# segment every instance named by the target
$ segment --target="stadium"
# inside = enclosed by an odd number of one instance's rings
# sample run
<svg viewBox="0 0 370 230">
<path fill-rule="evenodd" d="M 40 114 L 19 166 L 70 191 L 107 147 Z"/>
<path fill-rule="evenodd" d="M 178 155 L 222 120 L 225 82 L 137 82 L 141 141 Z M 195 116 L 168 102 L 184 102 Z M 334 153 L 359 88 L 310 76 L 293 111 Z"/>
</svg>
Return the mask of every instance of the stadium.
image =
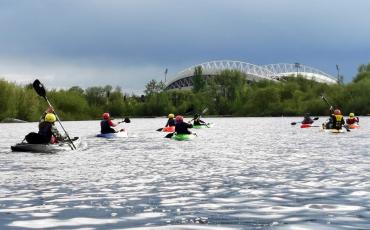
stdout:
<svg viewBox="0 0 370 230">
<path fill-rule="evenodd" d="M 266 80 L 279 81 L 287 77 L 295 77 L 299 76 L 322 83 L 333 84 L 337 83 L 337 79 L 335 77 L 315 68 L 297 63 L 290 64 L 286 63 L 263 65 L 257 65 L 240 61 L 223 60 L 213 61 L 203 63 L 189 67 L 177 73 L 170 81 L 166 83 L 166 90 L 175 89 L 191 89 L 193 85 L 194 69 L 199 66 L 202 68 L 202 76 L 206 79 L 210 78 L 225 70 L 236 70 L 246 74 L 247 81 L 253 81 Z"/>
</svg>

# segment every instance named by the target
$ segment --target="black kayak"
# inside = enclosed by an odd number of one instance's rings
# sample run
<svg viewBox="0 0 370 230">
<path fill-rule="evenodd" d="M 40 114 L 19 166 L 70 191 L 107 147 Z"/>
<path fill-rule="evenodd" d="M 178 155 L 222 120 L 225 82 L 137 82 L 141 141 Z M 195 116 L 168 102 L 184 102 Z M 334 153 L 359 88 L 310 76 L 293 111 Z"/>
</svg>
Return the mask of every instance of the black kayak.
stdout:
<svg viewBox="0 0 370 230">
<path fill-rule="evenodd" d="M 66 151 L 73 150 L 73 148 L 70 142 L 64 142 L 53 144 L 30 144 L 26 142 L 22 142 L 11 146 L 11 150 L 15 152 L 24 152 L 45 153 L 54 153 L 62 151 Z M 77 149 L 81 144 L 80 138 L 76 137 L 72 139 L 72 140 Z"/>
</svg>

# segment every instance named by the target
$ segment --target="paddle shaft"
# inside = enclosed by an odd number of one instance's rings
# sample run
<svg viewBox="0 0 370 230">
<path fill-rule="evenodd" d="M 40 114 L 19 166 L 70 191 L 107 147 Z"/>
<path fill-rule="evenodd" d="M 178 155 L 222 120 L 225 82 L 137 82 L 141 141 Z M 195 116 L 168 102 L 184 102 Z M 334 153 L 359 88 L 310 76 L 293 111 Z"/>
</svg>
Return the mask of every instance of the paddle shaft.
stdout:
<svg viewBox="0 0 370 230">
<path fill-rule="evenodd" d="M 54 113 L 58 121 L 58 122 L 62 128 L 65 134 L 72 146 L 72 148 L 71 146 L 72 150 L 76 150 L 77 149 L 73 142 L 64 128 L 60 120 L 58 115 L 57 115 L 55 111 L 54 112 Z M 50 102 L 46 96 L 45 94 L 44 98 L 50 107 L 52 107 L 51 103 Z"/>
<path fill-rule="evenodd" d="M 298 121 L 300 122 L 291 122 L 291 125 L 296 125 L 298 123 L 302 123 L 302 121 Z M 316 117 L 311 120 L 315 120 L 314 121 L 319 119 L 319 117 Z"/>
</svg>

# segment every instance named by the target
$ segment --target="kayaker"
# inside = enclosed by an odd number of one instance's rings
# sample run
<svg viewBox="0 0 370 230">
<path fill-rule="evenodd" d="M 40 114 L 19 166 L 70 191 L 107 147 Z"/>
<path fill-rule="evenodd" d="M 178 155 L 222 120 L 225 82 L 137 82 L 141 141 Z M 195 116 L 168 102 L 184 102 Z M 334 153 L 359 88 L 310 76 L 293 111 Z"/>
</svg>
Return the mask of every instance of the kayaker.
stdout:
<svg viewBox="0 0 370 230">
<path fill-rule="evenodd" d="M 175 128 L 175 132 L 178 134 L 191 134 L 191 130 L 190 132 L 188 129 L 193 127 L 193 125 L 185 122 L 183 121 L 183 117 L 179 115 L 178 116 L 177 115 L 175 119 L 176 121 Z"/>
<path fill-rule="evenodd" d="M 332 125 L 331 129 L 335 129 L 339 130 L 343 128 L 342 127 L 345 123 L 343 116 L 340 110 L 339 109 L 335 109 L 333 114 L 331 115 Z"/>
<path fill-rule="evenodd" d="M 351 113 L 350 112 L 349 117 L 350 118 L 346 119 L 346 123 L 349 125 L 356 124 L 354 123 L 359 123 L 359 119 L 357 116 L 356 118 L 354 113 Z"/>
<path fill-rule="evenodd" d="M 26 141 L 31 144 L 42 144 L 55 143 L 59 141 L 64 141 L 64 137 L 60 134 L 55 125 L 56 117 L 54 113 L 46 113 L 46 115 L 41 117 L 39 124 L 39 129 L 38 133 L 36 133 L 32 132 L 25 136 Z M 48 110 L 46 111 L 50 111 L 52 110 Z"/>
<path fill-rule="evenodd" d="M 193 120 L 193 125 L 195 126 L 206 125 L 206 122 L 202 121 L 200 118 L 200 114 L 195 114 Z"/>
<path fill-rule="evenodd" d="M 112 133 L 116 133 L 117 131 L 111 127 L 115 127 L 119 124 L 114 123 L 110 118 L 110 114 L 108 113 L 103 113 L 102 118 L 103 116 L 103 121 L 102 119 L 100 123 L 101 129 L 101 134 Z"/>
<path fill-rule="evenodd" d="M 168 127 L 175 126 L 176 122 L 175 121 L 175 115 L 171 113 L 171 114 L 168 115 L 168 120 L 165 126 L 166 127 Z"/>
<path fill-rule="evenodd" d="M 306 113 L 302 122 L 302 124 L 311 124 L 315 121 L 310 117 L 310 114 L 308 113 Z"/>
</svg>

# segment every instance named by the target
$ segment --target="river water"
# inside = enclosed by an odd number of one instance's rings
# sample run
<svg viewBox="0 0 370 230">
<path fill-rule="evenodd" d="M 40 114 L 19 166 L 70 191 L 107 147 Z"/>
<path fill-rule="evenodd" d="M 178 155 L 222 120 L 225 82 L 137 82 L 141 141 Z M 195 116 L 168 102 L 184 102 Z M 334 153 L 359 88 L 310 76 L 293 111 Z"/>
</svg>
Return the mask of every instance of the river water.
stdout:
<svg viewBox="0 0 370 230">
<path fill-rule="evenodd" d="M 10 151 L 10 145 L 21 141 L 24 135 L 36 129 L 38 123 L 14 124 L 0 124 L 0 229 L 183 229 L 360 229 L 370 229 L 370 163 L 369 118 L 361 118 L 361 128 L 341 134 L 331 134 L 320 132 L 318 128 L 300 129 L 289 124 L 301 118 L 204 118 L 208 121 L 216 125 L 209 129 L 196 130 L 198 137 L 191 141 L 182 142 L 164 138 L 165 133 L 154 131 L 167 121 L 163 118 L 149 119 L 131 119 L 132 123 L 123 125 L 129 132 L 129 138 L 109 140 L 93 137 L 99 130 L 99 121 L 63 122 L 70 135 L 83 137 L 84 149 L 54 154 L 16 153 Z M 318 125 L 325 118 L 319 118 Z"/>
</svg>

